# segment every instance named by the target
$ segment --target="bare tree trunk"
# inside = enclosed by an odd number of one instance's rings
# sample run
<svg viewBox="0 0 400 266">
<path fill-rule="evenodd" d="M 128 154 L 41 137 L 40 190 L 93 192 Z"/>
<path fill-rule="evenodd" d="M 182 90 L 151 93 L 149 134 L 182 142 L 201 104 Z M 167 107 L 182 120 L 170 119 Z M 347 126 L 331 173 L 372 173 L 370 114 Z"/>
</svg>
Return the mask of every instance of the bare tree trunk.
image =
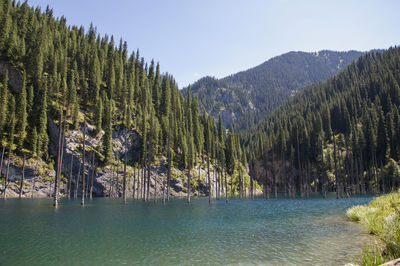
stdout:
<svg viewBox="0 0 400 266">
<path fill-rule="evenodd" d="M 382 193 L 385 193 L 385 184 L 383 167 L 383 163 L 381 161 L 381 168 L 380 170 L 381 174 L 382 190 L 381 189 Z"/>
<path fill-rule="evenodd" d="M 142 193 L 141 197 L 143 201 L 145 201 L 146 189 L 146 174 L 147 162 L 147 158 L 146 152 L 144 156 L 146 156 L 144 159 L 144 162 L 142 170 L 142 178 L 141 187 L 142 185 L 141 193 Z M 146 144 L 145 144 L 146 146 L 148 145 Z M 147 149 L 146 147 L 145 151 Z"/>
<path fill-rule="evenodd" d="M 214 164 L 215 162 L 213 171 L 214 173 L 214 178 L 215 188 L 215 192 L 216 200 L 220 199 L 218 197 L 218 193 L 217 178 L 216 165 L 215 161 Z"/>
<path fill-rule="evenodd" d="M 253 179 L 250 175 L 250 196 L 251 200 L 254 200 L 253 185 Z M 254 165 L 253 167 L 253 163 L 252 161 L 252 166 L 251 173 L 254 169 L 253 170 Z"/>
<path fill-rule="evenodd" d="M 360 158 L 359 163 L 360 167 L 361 183 L 361 192 L 364 196 L 366 194 L 366 190 L 364 174 L 363 159 L 362 153 L 360 153 Z"/>
<path fill-rule="evenodd" d="M 225 192 L 225 198 L 227 204 L 229 202 L 227 190 L 227 175 L 226 171 L 223 170 L 223 173 L 225 177 L 225 190 L 226 194 Z M 231 198 L 232 196 L 232 185 L 231 186 Z M 232 184 L 232 182 L 230 183 Z"/>
<path fill-rule="evenodd" d="M 95 152 L 93 149 L 92 154 L 92 167 L 91 182 L 89 195 L 91 200 L 93 196 L 93 186 L 95 175 L 95 169 L 94 164 L 95 156 Z"/>
<path fill-rule="evenodd" d="M 336 144 L 335 136 L 333 136 L 334 152 L 334 157 L 335 173 L 336 190 L 336 199 L 339 199 L 339 190 L 340 190 L 339 186 L 338 175 L 337 160 L 336 149 L 337 151 Z"/>
<path fill-rule="evenodd" d="M 154 200 L 156 204 L 158 199 L 157 194 L 157 181 L 158 183 L 157 177 L 157 173 L 154 177 L 154 183 L 155 181 L 154 190 L 154 198 L 155 196 Z"/>
<path fill-rule="evenodd" d="M 10 144 L 8 155 L 7 165 L 5 181 L 3 194 L 3 198 L 6 199 L 6 193 L 8 185 L 9 168 L 10 164 L 11 150 L 11 146 Z"/>
<path fill-rule="evenodd" d="M 152 139 L 151 141 L 152 135 L 152 128 L 150 128 L 149 139 L 149 151 L 148 160 L 147 181 L 147 191 L 146 200 L 149 201 L 150 193 L 150 185 L 151 171 L 152 147 Z"/>
<path fill-rule="evenodd" d="M 60 165 L 62 144 L 62 125 L 63 113 L 62 111 L 60 112 L 59 121 L 58 141 L 57 160 L 56 173 L 54 185 L 54 198 L 53 205 L 54 207 L 58 207 L 58 190 L 59 182 L 61 174 L 60 173 L 61 169 Z"/>
<path fill-rule="evenodd" d="M 199 152 L 199 157 L 198 172 L 198 196 L 200 196 L 200 192 L 201 176 L 201 169 L 202 155 L 200 150 Z"/>
<path fill-rule="evenodd" d="M 117 152 L 117 166 L 116 173 L 115 177 L 116 175 L 116 179 L 115 186 L 116 184 L 115 191 L 115 197 L 118 198 L 120 197 L 120 192 L 119 175 L 119 157 Z"/>
<path fill-rule="evenodd" d="M 170 148 L 171 130 L 171 114 L 169 117 L 169 125 L 168 138 L 168 142 L 167 146 L 168 150 L 168 162 L 167 179 L 167 199 L 169 202 L 170 198 L 170 185 L 171 167 L 171 153 Z"/>
<path fill-rule="evenodd" d="M 83 137 L 83 150 L 82 167 L 82 187 L 81 192 L 82 190 L 81 201 L 81 206 L 84 206 L 85 190 L 85 152 L 86 134 L 86 119 L 84 119 Z"/>
<path fill-rule="evenodd" d="M 302 172 L 301 168 L 300 153 L 299 142 L 299 138 L 298 133 L 299 129 L 297 127 L 296 133 L 297 145 L 297 150 L 298 168 L 299 184 L 300 194 L 302 199 L 304 196 L 304 194 L 302 184 Z"/>
<path fill-rule="evenodd" d="M 212 202 L 212 191 L 211 186 L 210 169 L 210 165 L 209 152 L 207 155 L 207 167 L 208 183 L 208 188 L 209 200 L 209 204 L 213 203 Z"/>
<path fill-rule="evenodd" d="M 71 152 L 70 161 L 70 169 L 68 179 L 67 193 L 67 197 L 68 199 L 70 198 L 71 188 L 72 177 L 73 163 L 73 155 Z"/>
<path fill-rule="evenodd" d="M 142 189 L 141 187 L 142 185 L 140 179 L 141 181 L 140 173 L 141 173 L 140 169 L 137 169 L 138 174 L 137 175 L 137 192 L 136 197 L 138 201 L 140 196 L 141 198 L 141 193 Z"/>
<path fill-rule="evenodd" d="M 165 178 L 163 178 L 162 185 L 163 186 L 162 189 L 163 193 L 162 191 L 163 200 L 163 204 L 165 204 L 166 198 L 165 191 L 166 193 L 166 182 Z"/>
<path fill-rule="evenodd" d="M 274 195 L 276 199 L 278 198 L 277 185 L 277 175 L 276 171 L 275 162 L 274 151 L 272 151 L 272 164 L 274 179 L 273 178 L 274 182 Z"/>
<path fill-rule="evenodd" d="M 79 185 L 80 180 L 81 166 L 82 165 L 80 161 L 79 164 L 79 166 L 78 171 L 75 182 L 74 195 L 74 199 L 77 199 L 77 197 Z"/>
<path fill-rule="evenodd" d="M 127 151 L 128 153 L 127 144 L 127 134 L 125 134 L 125 157 L 124 168 L 123 185 L 123 200 L 126 205 L 126 176 L 127 160 Z"/>
<path fill-rule="evenodd" d="M 5 150 L 5 146 L 3 146 L 2 151 L 0 166 L 0 177 L 2 177 L 3 163 Z"/>
<path fill-rule="evenodd" d="M 136 183 L 135 185 L 136 179 L 136 168 L 134 165 L 134 173 L 133 178 L 132 193 L 132 198 L 135 199 L 135 195 Z"/>
<path fill-rule="evenodd" d="M 37 158 L 35 166 L 34 176 L 33 179 L 33 183 L 31 192 L 31 196 L 32 200 L 34 198 L 34 194 L 36 179 L 37 172 L 38 166 L 38 158 Z"/>
<path fill-rule="evenodd" d="M 359 167 L 357 157 L 358 156 L 354 155 L 353 160 L 355 167 L 355 190 L 356 194 L 360 194 L 360 184 L 359 171 Z"/>
<path fill-rule="evenodd" d="M 191 181 L 191 176 L 190 169 L 187 169 L 188 184 L 187 199 L 187 203 L 190 204 L 190 199 L 191 201 L 190 195 L 191 183 L 190 185 Z"/>
<path fill-rule="evenodd" d="M 22 198 L 23 188 L 24 183 L 25 171 L 25 153 L 23 153 L 23 160 L 22 175 L 20 185 L 20 189 L 19 196 L 20 200 Z"/>
</svg>

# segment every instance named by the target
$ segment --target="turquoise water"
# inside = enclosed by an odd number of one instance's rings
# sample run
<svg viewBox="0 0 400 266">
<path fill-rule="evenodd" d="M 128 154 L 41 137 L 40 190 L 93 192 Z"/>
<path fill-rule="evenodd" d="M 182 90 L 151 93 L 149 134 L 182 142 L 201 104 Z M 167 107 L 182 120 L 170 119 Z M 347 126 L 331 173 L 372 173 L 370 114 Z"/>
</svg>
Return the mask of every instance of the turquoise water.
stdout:
<svg viewBox="0 0 400 266">
<path fill-rule="evenodd" d="M 164 205 L 160 202 L 156 204 L 129 200 L 125 206 L 120 199 L 97 198 L 87 202 L 84 208 L 79 205 L 80 201 L 63 200 L 59 209 L 53 209 L 51 199 L 14 199 L 0 200 L 0 265 L 116 265 L 120 264 L 159 265 L 224 265 L 228 264 L 255 265 L 335 265 L 347 263 L 359 254 L 364 243 L 370 238 L 359 225 L 349 222 L 344 216 L 346 209 L 352 205 L 369 203 L 372 197 L 358 197 L 344 200 L 314 198 L 307 200 L 291 200 L 287 199 L 269 200 L 231 200 L 228 205 L 223 201 L 214 201 L 210 207 L 207 199 L 193 199 L 190 205 L 186 204 L 184 199 L 175 199 Z"/>
</svg>

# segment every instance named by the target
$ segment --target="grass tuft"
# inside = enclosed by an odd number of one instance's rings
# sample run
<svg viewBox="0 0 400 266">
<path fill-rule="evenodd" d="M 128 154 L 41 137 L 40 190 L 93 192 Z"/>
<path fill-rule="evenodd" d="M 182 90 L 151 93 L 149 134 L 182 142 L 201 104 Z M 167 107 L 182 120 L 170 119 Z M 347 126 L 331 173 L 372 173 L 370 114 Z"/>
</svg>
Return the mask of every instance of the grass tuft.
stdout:
<svg viewBox="0 0 400 266">
<path fill-rule="evenodd" d="M 370 233 L 379 236 L 379 243 L 377 243 L 372 247 L 365 248 L 361 256 L 361 265 L 379 265 L 383 263 L 400 257 L 400 188 L 398 191 L 376 198 L 367 206 L 355 206 L 347 210 L 346 213 L 350 220 L 362 223 Z"/>
</svg>

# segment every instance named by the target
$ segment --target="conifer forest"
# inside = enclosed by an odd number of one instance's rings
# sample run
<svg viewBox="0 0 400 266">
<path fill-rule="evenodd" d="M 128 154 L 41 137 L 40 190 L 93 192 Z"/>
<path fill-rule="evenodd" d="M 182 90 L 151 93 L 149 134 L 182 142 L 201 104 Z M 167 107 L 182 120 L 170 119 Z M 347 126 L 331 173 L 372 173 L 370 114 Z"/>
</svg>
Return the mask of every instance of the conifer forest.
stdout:
<svg viewBox="0 0 400 266">
<path fill-rule="evenodd" d="M 378 265 L 389 262 L 396 266 L 400 258 L 400 47 L 390 39 L 390 46 L 379 46 L 377 41 L 394 33 L 393 11 L 398 4 L 391 0 L 384 3 L 352 1 L 333 16 L 344 4 L 339 2 L 291 1 L 201 1 L 98 1 L 89 10 L 87 1 L 53 1 L 54 9 L 48 4 L 52 0 L 0 0 L 0 228 L 0 265 L 277 265 Z M 268 60 L 256 65 L 254 55 Z M 370 44 L 362 43 L 365 36 L 370 36 Z M 372 8 L 377 17 L 368 15 Z M 87 26 L 76 26 L 77 20 Z M 353 46 L 359 50 L 341 49 Z M 330 46 L 343 50 L 327 50 Z"/>
</svg>

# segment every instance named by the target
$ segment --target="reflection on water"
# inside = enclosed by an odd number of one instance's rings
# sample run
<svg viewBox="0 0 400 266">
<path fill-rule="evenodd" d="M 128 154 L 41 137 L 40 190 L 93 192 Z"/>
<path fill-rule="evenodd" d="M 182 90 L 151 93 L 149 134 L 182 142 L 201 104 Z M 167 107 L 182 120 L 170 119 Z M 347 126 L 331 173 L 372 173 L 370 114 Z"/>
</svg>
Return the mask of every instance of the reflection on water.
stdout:
<svg viewBox="0 0 400 266">
<path fill-rule="evenodd" d="M 338 265 L 351 261 L 353 257 L 359 255 L 364 244 L 370 238 L 360 225 L 349 222 L 344 216 L 345 210 L 350 206 L 369 203 L 372 197 L 359 197 L 341 200 L 331 199 L 322 199 L 317 197 L 307 200 L 294 200 L 282 199 L 266 201 L 232 200 L 227 204 L 223 201 L 214 201 L 210 207 L 207 199 L 193 199 L 192 205 L 185 204 L 183 199 L 176 199 L 166 204 L 129 201 L 124 206 L 122 200 L 102 198 L 92 199 L 83 209 L 78 201 L 64 200 L 59 208 L 55 210 L 50 199 L 25 200 L 9 199 L 0 201 L 0 265 L 42 264 L 73 265 L 113 265 L 117 264 L 186 265 L 210 264 L 215 265 L 227 264 L 298 265 Z"/>
</svg>

